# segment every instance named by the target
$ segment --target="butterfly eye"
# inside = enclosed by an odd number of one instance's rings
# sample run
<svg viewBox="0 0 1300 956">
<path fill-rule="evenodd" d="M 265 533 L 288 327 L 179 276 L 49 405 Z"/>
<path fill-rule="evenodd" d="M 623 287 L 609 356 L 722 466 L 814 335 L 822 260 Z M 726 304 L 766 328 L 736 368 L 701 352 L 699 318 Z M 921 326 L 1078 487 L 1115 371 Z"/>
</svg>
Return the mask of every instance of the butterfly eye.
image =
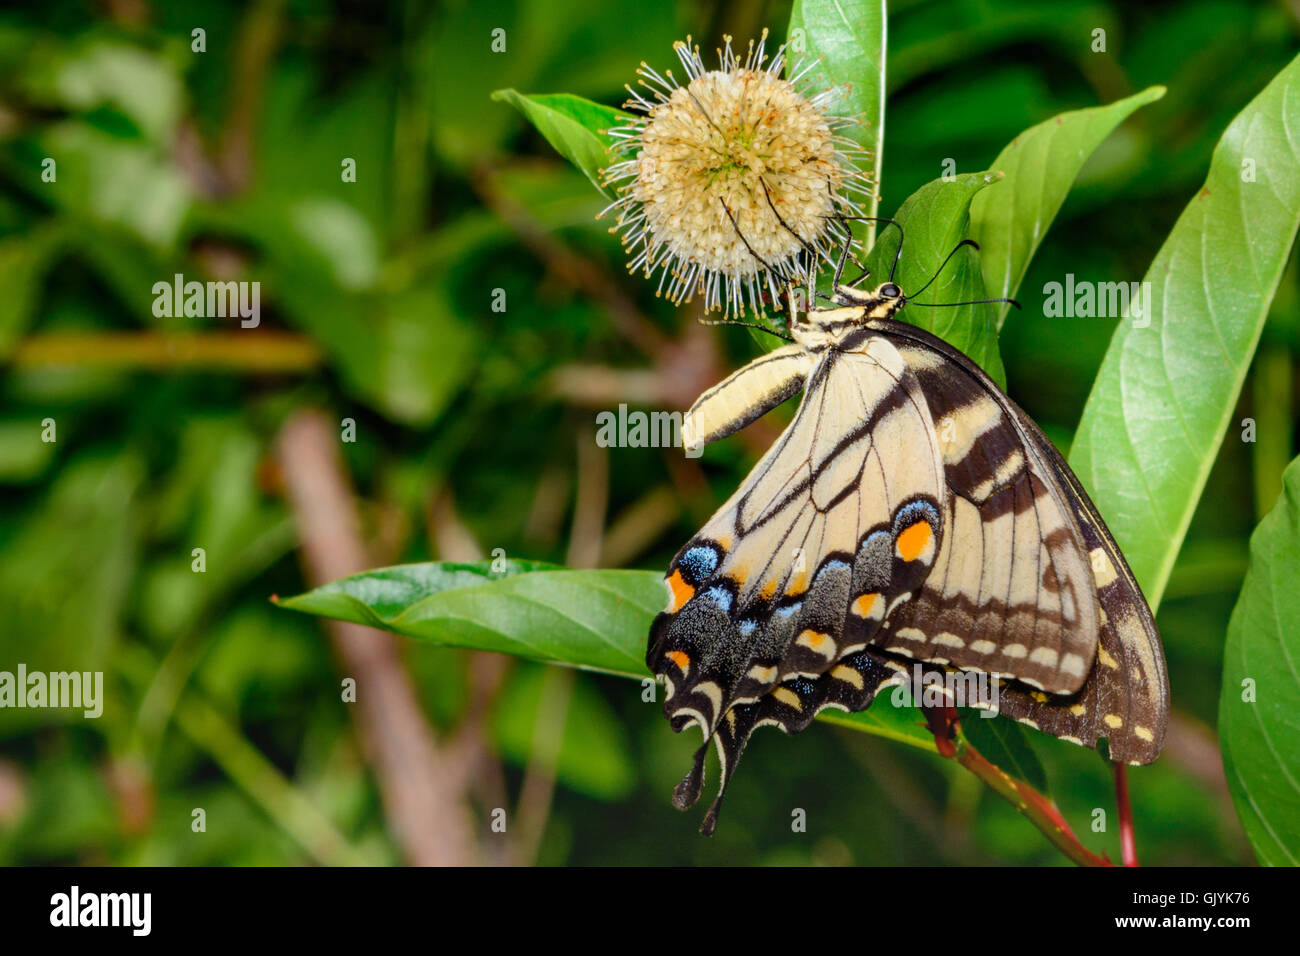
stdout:
<svg viewBox="0 0 1300 956">
<path fill-rule="evenodd" d="M 881 287 L 880 294 L 887 298 L 899 298 L 902 294 L 901 289 L 895 284 L 891 283 L 887 283 Z"/>
</svg>

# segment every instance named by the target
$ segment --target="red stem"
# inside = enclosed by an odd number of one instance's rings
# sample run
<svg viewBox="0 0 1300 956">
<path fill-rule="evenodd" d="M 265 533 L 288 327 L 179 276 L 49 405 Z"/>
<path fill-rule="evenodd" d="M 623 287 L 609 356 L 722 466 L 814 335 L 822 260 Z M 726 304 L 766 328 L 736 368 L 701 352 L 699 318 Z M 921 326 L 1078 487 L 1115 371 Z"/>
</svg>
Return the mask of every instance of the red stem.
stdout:
<svg viewBox="0 0 1300 956">
<path fill-rule="evenodd" d="M 1120 832 L 1121 848 L 1123 865 L 1134 867 L 1139 865 L 1137 854 L 1134 826 L 1127 782 L 1126 769 L 1125 764 L 1115 763 L 1114 768 L 1114 775 Z"/>
<path fill-rule="evenodd" d="M 940 755 L 954 759 L 1012 805 L 1038 828 L 1059 849 L 1077 864 L 1087 866 L 1112 866 L 1107 858 L 1092 853 L 1078 840 L 1054 803 L 1027 783 L 1014 778 L 987 760 L 961 735 L 955 707 L 923 708 Z"/>
</svg>

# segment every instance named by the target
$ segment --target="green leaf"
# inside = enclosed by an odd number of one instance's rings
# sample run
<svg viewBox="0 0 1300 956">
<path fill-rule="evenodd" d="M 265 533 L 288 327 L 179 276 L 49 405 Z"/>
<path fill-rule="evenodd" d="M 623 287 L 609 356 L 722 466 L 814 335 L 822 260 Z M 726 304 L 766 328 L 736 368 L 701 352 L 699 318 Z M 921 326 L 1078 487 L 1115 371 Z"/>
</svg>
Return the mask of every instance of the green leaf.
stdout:
<svg viewBox="0 0 1300 956">
<path fill-rule="evenodd" d="M 351 383 L 387 412 L 391 419 L 421 426 L 435 421 L 453 400 L 479 357 L 480 334 L 477 327 L 458 312 L 444 283 L 426 282 L 378 299 L 371 334 L 378 347 L 377 367 L 366 368 L 366 363 L 345 360 Z"/>
<path fill-rule="evenodd" d="M 1030 0 L 1001 0 L 996 5 L 973 3 L 894 3 L 897 26 L 891 33 L 889 87 L 891 94 L 930 76 L 951 77 L 967 82 L 966 69 L 982 57 L 988 57 L 991 65 L 1021 59 L 1007 52 L 1032 45 L 1073 62 L 1081 47 L 1081 37 L 1091 41 L 1093 29 L 1104 28 L 1110 37 L 1120 29 L 1116 13 L 1108 5 L 1092 0 L 1053 0 L 1052 4 Z M 1204 16 L 1202 9 L 1191 5 L 1186 8 Z M 1216 9 L 1216 20 L 1222 22 L 1224 11 Z M 1169 17 L 1161 20 L 1163 38 Z M 1129 42 L 1126 37 L 1125 52 L 1129 52 Z M 1185 49 L 1178 54 L 1186 58 Z"/>
<path fill-rule="evenodd" d="M 127 613 L 138 572 L 144 511 L 141 491 L 148 469 L 141 457 L 124 450 L 115 455 L 81 449 L 82 453 L 63 463 L 39 500 L 29 500 L 19 517 L 0 523 L 5 560 L 0 561 L 0 605 L 7 607 L 5 627 L 0 628 L 0 661 L 24 662 L 31 671 L 102 670 L 126 644 L 120 622 Z M 20 727 L 80 720 L 82 712 L 52 707 L 4 711 L 6 735 Z M 104 701 L 107 710 L 124 704 L 110 693 Z"/>
<path fill-rule="evenodd" d="M 492 100 L 511 104 L 522 113 L 560 154 L 571 161 L 611 202 L 617 194 L 601 180 L 600 173 L 610 162 L 608 148 L 616 141 L 607 134 L 607 129 L 635 120 L 631 114 L 571 94 L 523 95 L 512 88 L 493 92 Z"/>
<path fill-rule="evenodd" d="M 505 573 L 492 573 L 490 563 L 468 564 L 430 563 L 383 569 L 346 578 L 308 593 L 278 602 L 288 608 L 343 619 L 446 645 L 509 653 L 531 659 L 641 678 L 647 674 L 643 661 L 645 640 L 651 620 L 664 601 L 661 576 L 651 572 L 616 571 L 537 570 L 548 566 L 534 562 L 509 562 Z"/>
<path fill-rule="evenodd" d="M 32 481 L 43 473 L 54 456 L 57 446 L 55 442 L 42 441 L 43 420 L 35 417 L 7 418 L 0 418 L 0 483 L 15 484 Z"/>
<path fill-rule="evenodd" d="M 513 575 L 555 568 L 545 562 L 506 560 L 496 572 L 489 561 L 463 563 L 433 562 L 398 565 L 364 572 L 334 581 L 301 595 L 284 599 L 272 597 L 280 607 L 390 630 L 386 622 L 396 617 L 420 599 L 443 591 L 476 585 Z"/>
<path fill-rule="evenodd" d="M 37 100 L 89 114 L 101 107 L 109 107 L 119 112 L 153 143 L 168 143 L 184 111 L 184 87 L 175 60 L 121 40 L 97 37 L 82 37 L 58 50 L 52 57 L 36 60 L 31 71 L 21 79 L 28 95 Z"/>
<path fill-rule="evenodd" d="M 1263 864 L 1300 865 L 1300 749 L 1295 745 L 1300 733 L 1300 596 L 1295 583 L 1300 580 L 1300 462 L 1298 458 L 1286 469 L 1283 494 L 1252 535 L 1248 571 L 1228 628 L 1218 728 L 1230 792 L 1251 843 Z M 1247 694 L 1248 680 L 1253 693 Z"/>
<path fill-rule="evenodd" d="M 1109 523 L 1152 607 L 1157 606 L 1231 417 L 1300 220 L 1300 60 L 1294 59 L 1232 122 L 1216 147 L 1206 183 L 1185 209 L 1145 275 L 1150 287 L 1150 317 L 1123 321 L 1116 330 L 1082 416 L 1069 460 Z"/>
<path fill-rule="evenodd" d="M 664 598 L 662 575 L 657 572 L 622 570 L 584 571 L 560 569 L 539 562 L 511 561 L 503 572 L 493 573 L 489 562 L 472 564 L 428 563 L 384 568 L 342 579 L 300 596 L 277 600 L 279 606 L 370 626 L 445 645 L 501 652 L 546 662 L 643 679 L 649 674 L 644 664 L 646 641 L 654 616 L 661 610 Z M 934 752 L 933 740 L 916 709 L 891 707 L 883 700 L 876 709 L 853 715 L 824 711 L 824 719 Z"/>
<path fill-rule="evenodd" d="M 971 236 L 981 245 L 981 266 L 988 297 L 1014 297 L 1033 255 L 1087 159 L 1121 122 L 1139 108 L 1164 96 L 1165 88 L 1155 86 L 1109 105 L 1062 113 L 1019 134 L 996 158 L 990 168 L 1006 175 L 1001 189 L 977 196 L 971 203 Z M 999 329 L 1010 304 L 994 305 Z"/>
<path fill-rule="evenodd" d="M 1049 793 L 1046 772 L 1033 749 L 1021 725 L 1007 718 L 984 716 L 989 712 L 971 709 L 963 712 L 961 726 L 963 736 L 989 761 L 1004 771 L 1030 784 L 1039 792 L 1045 795 Z"/>
<path fill-rule="evenodd" d="M 813 85 L 821 88 L 844 87 L 834 112 L 859 119 L 857 124 L 842 132 L 869 152 L 866 169 L 873 183 L 879 183 L 884 139 L 886 10 L 884 0 L 795 0 L 789 26 L 789 60 L 792 70 L 800 66 L 803 59 L 820 58 L 808 75 Z M 873 194 L 864 205 L 864 216 L 877 216 L 878 198 Z M 874 236 L 874 224 L 868 224 L 866 236 Z"/>
<path fill-rule="evenodd" d="M 968 235 L 971 199 L 997 179 L 991 172 L 956 175 L 952 181 L 932 180 L 907 198 L 894 216 L 906 238 L 893 280 L 910 296 L 926 285 L 960 241 Z M 1000 386 L 1005 384 L 1005 375 L 997 345 L 997 332 L 992 308 L 987 304 L 931 308 L 911 301 L 898 316 L 936 334 L 978 363 Z M 976 251 L 966 246 L 953 257 L 941 274 L 919 297 L 922 303 L 951 303 L 986 298 Z M 870 285 L 887 282 L 899 241 L 898 230 L 886 226 L 864 262 L 872 277 Z"/>
<path fill-rule="evenodd" d="M 890 706 L 885 698 L 875 700 L 867 710 L 855 713 L 847 713 L 832 709 L 821 712 L 818 719 L 840 726 L 881 737 L 932 753 L 937 753 L 934 737 L 928 729 L 920 710 L 912 708 L 898 708 Z"/>
</svg>

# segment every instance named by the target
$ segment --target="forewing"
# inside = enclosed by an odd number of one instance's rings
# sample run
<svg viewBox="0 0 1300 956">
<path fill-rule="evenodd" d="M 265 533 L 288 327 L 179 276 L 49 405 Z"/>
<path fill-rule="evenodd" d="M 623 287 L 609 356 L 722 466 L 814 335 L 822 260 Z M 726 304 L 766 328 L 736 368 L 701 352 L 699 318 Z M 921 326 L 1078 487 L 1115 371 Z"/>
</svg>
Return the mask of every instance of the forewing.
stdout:
<svg viewBox="0 0 1300 956">
<path fill-rule="evenodd" d="M 900 608 L 891 621 L 891 629 L 912 626 L 922 633 L 963 637 L 965 646 L 926 659 L 1007 676 L 1032 686 L 1003 685 L 1000 695 L 1000 712 L 1060 738 L 1092 747 L 1108 737 L 1111 760 L 1148 764 L 1160 753 L 1168 717 L 1168 686 L 1162 647 L 1150 610 L 1119 549 L 1075 475 L 1037 426 L 966 358 L 919 329 L 900 325 L 893 340 L 916 373 L 930 405 L 945 455 L 945 472 L 954 511 L 936 568 L 915 603 Z M 987 568 L 990 540 L 999 541 L 1003 554 L 1021 555 L 1026 568 L 1034 532 L 1042 539 L 1032 613 L 1026 600 L 1021 612 L 1004 615 L 1008 636 L 992 647 L 974 642 L 993 639 L 978 629 L 983 621 L 966 611 L 976 555 Z M 1029 596 L 1034 576 L 1014 570 L 1009 576 L 1012 595 Z M 992 513 L 1014 498 L 1014 533 L 1005 533 L 1006 518 Z M 1056 670 L 1026 669 L 1036 652 Z M 1008 640 L 1022 665 L 1007 660 Z M 994 538 L 995 526 L 988 518 L 1005 523 L 1001 536 Z M 982 521 L 977 525 L 968 518 L 974 504 Z"/>
<path fill-rule="evenodd" d="M 1049 693 L 1066 694 L 1079 690 L 1092 664 L 1098 643 L 1097 610 L 1086 545 L 1075 523 L 1068 492 L 1025 428 L 1037 429 L 1011 407 L 1005 396 L 933 349 L 903 341 L 899 349 L 917 375 L 936 424 L 950 496 L 949 530 L 933 572 L 914 600 L 896 611 L 876 641 L 888 650 L 911 657 L 1014 678 Z"/>
<path fill-rule="evenodd" d="M 816 363 L 816 358 L 800 345 L 790 345 L 775 350 L 752 361 L 701 395 L 684 416 L 682 432 L 684 446 L 689 449 L 698 448 L 738 431 L 799 391 Z"/>
<path fill-rule="evenodd" d="M 676 557 L 667 572 L 668 608 L 653 622 L 647 664 L 667 682 L 665 710 L 676 729 L 698 722 L 708 740 L 732 706 L 761 699 L 788 678 L 816 678 L 868 644 L 890 607 L 920 587 L 942 545 L 945 498 L 941 455 L 929 410 L 916 378 L 897 351 L 884 338 L 862 335 L 820 358 L 794 420 L 733 495 Z"/>
</svg>

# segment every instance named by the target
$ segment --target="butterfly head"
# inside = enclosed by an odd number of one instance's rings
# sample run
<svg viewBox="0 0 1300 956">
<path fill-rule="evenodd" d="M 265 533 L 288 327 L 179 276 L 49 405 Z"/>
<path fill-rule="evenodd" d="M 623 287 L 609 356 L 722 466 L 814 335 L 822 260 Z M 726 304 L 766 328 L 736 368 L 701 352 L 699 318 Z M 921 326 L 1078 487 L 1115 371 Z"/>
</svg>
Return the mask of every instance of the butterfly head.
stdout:
<svg viewBox="0 0 1300 956">
<path fill-rule="evenodd" d="M 907 297 L 899 285 L 890 280 L 871 290 L 861 290 L 845 284 L 836 285 L 831 299 L 836 306 L 861 308 L 866 319 L 890 319 L 906 305 Z"/>
<path fill-rule="evenodd" d="M 908 304 L 912 297 L 918 296 L 929 288 L 943 272 L 949 263 L 960 250 L 968 246 L 978 251 L 979 245 L 972 239 L 963 239 L 952 249 L 925 283 L 908 295 L 894 279 L 899 263 L 903 246 L 901 225 L 893 219 L 873 220 L 895 226 L 899 233 L 899 243 L 895 250 L 887 281 L 868 291 L 857 287 L 871 274 L 866 269 L 854 280 L 847 282 L 840 281 L 851 251 L 851 238 L 847 239 L 836 266 L 832 302 L 838 307 L 862 309 L 861 317 L 863 321 L 884 320 L 891 319 Z M 1010 303 L 1019 309 L 1019 304 L 1012 299 L 999 297 L 952 302 L 914 302 L 915 305 L 929 307 L 951 307 L 987 303 Z"/>
</svg>

